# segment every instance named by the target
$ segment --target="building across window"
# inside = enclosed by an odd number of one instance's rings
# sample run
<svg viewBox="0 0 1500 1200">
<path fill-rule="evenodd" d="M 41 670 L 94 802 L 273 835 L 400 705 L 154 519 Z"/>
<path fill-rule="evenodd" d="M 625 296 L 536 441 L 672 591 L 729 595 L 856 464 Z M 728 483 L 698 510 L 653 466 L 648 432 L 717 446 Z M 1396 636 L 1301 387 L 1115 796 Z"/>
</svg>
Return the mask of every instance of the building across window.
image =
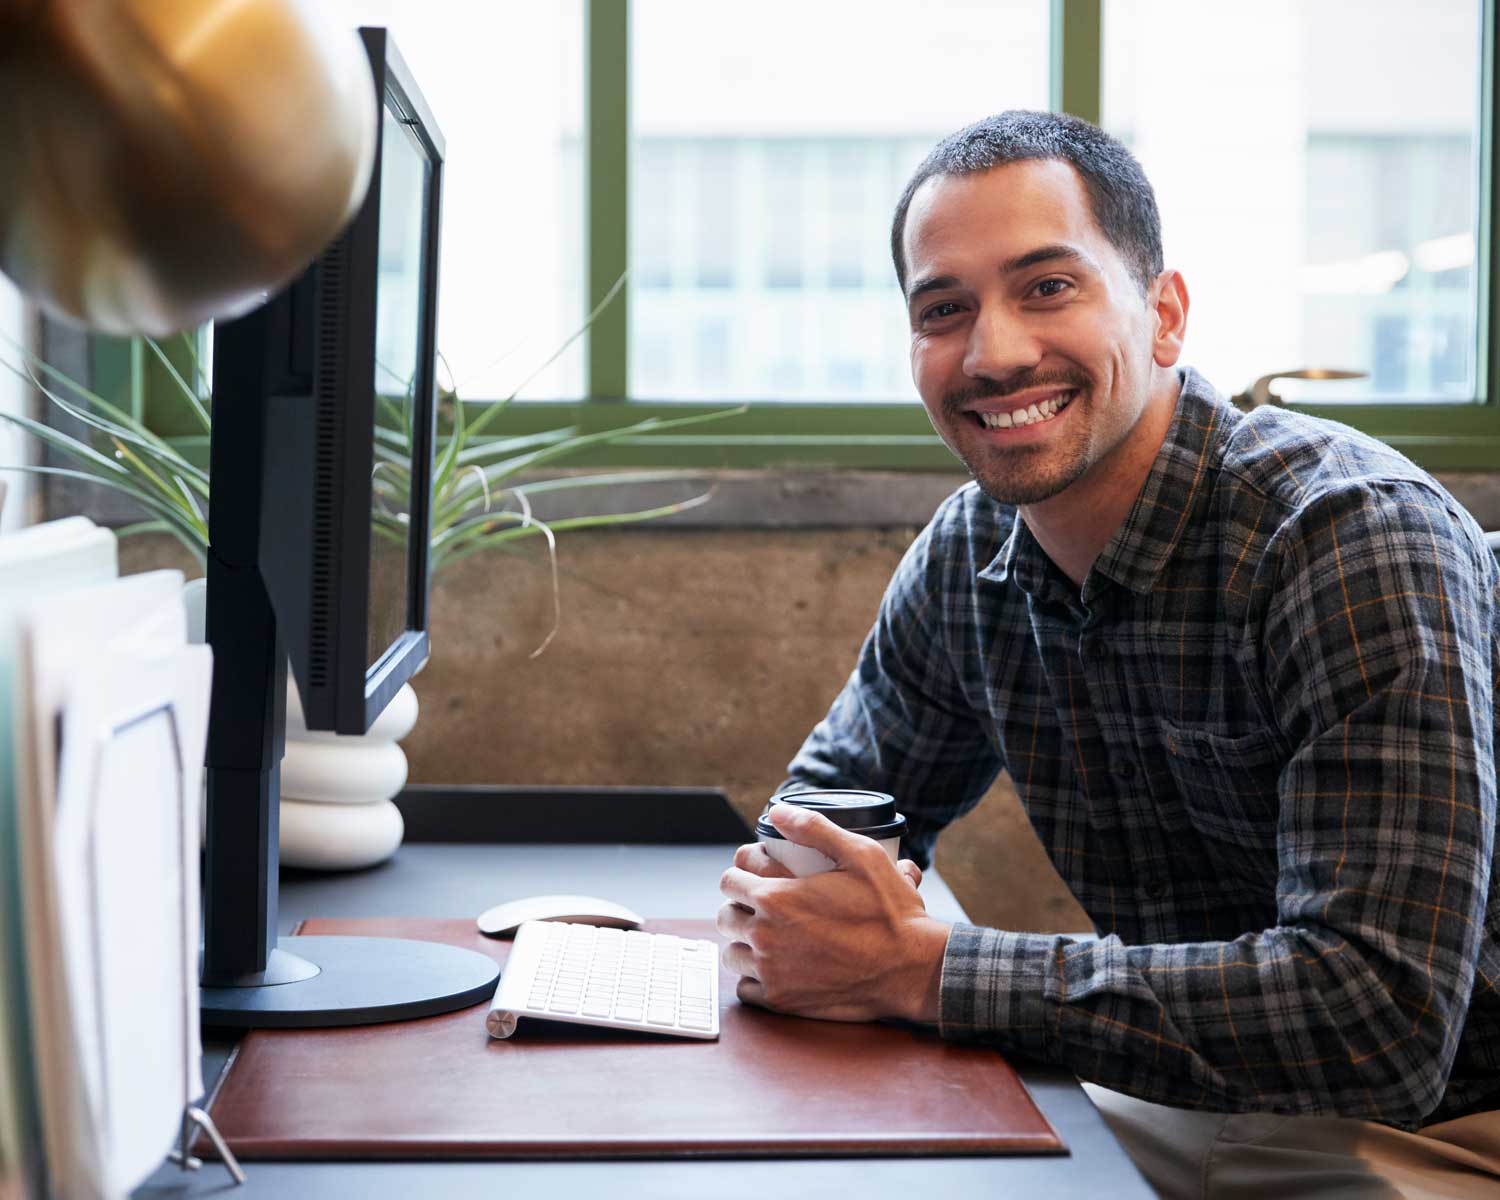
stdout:
<svg viewBox="0 0 1500 1200">
<path fill-rule="evenodd" d="M 1279 384 L 1286 398 L 1311 400 L 1464 401 L 1478 399 L 1479 275 L 1474 264 L 1479 207 L 1479 104 L 1483 5 L 1476 0 L 1318 0 L 1270 0 L 1251 9 L 1182 0 L 1107 0 L 1103 18 L 1104 126 L 1131 145 L 1158 190 L 1168 264 L 1184 271 L 1194 302 L 1185 354 L 1224 390 L 1238 390 L 1263 373 L 1302 367 L 1346 368 L 1367 374 L 1356 381 Z"/>
<path fill-rule="evenodd" d="M 910 174 L 938 138 L 975 119 L 1008 108 L 1047 108 L 1050 6 L 1043 0 L 947 0 L 914 10 L 891 0 L 771 0 L 734 12 L 688 0 L 638 0 L 632 10 L 632 91 L 630 397 L 639 400 L 764 400 L 865 403 L 915 400 L 907 363 L 908 326 L 889 256 L 889 226 L 895 201 Z"/>
</svg>

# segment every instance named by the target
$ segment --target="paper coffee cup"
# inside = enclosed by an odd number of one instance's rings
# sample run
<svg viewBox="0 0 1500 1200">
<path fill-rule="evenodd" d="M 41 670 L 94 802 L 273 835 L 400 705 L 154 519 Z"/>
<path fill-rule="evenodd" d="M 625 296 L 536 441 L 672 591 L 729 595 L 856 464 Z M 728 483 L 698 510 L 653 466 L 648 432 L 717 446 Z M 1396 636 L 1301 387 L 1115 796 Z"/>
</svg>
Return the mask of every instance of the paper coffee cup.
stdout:
<svg viewBox="0 0 1500 1200">
<path fill-rule="evenodd" d="M 779 804 L 792 804 L 817 811 L 841 827 L 871 838 L 881 845 L 893 863 L 898 860 L 900 840 L 907 830 L 906 818 L 896 811 L 894 798 L 888 794 L 870 791 L 839 789 L 810 789 L 785 793 L 772 798 L 756 825 L 757 838 L 769 855 L 798 877 L 810 876 L 832 869 L 835 864 L 818 850 L 787 840 L 768 818 L 772 808 Z"/>
</svg>

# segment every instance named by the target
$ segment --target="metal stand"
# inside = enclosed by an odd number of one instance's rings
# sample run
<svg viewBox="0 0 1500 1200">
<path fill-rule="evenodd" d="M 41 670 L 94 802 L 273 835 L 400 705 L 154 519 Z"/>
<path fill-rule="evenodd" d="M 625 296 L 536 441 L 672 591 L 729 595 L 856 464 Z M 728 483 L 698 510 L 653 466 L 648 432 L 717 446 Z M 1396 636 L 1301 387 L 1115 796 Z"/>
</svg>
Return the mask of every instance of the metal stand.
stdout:
<svg viewBox="0 0 1500 1200">
<path fill-rule="evenodd" d="M 190 1153 L 193 1126 L 197 1126 L 208 1136 L 225 1167 L 237 1186 L 246 1183 L 246 1175 L 206 1111 L 196 1105 L 189 1104 L 186 1108 L 182 1117 L 179 1148 L 168 1155 L 170 1161 L 177 1163 L 185 1170 L 198 1170 L 202 1165 L 202 1161 Z"/>
</svg>

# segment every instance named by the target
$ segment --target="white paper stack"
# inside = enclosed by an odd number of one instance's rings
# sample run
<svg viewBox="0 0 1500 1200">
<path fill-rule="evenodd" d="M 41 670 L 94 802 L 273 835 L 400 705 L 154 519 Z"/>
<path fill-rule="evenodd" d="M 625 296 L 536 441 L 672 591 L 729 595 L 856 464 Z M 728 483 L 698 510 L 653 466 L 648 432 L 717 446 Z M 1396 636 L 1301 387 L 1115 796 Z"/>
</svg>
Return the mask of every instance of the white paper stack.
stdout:
<svg viewBox="0 0 1500 1200">
<path fill-rule="evenodd" d="M 0 1009 L 12 1022 L 0 1044 L 0 1112 L 15 1114 L 0 1129 L 0 1196 L 122 1197 L 154 1171 L 177 1138 L 184 1107 L 202 1094 L 197 1008 L 199 790 L 207 727 L 210 661 L 207 647 L 187 645 L 181 574 L 170 570 L 116 579 L 114 535 L 77 518 L 0 537 L 0 786 Z"/>
</svg>

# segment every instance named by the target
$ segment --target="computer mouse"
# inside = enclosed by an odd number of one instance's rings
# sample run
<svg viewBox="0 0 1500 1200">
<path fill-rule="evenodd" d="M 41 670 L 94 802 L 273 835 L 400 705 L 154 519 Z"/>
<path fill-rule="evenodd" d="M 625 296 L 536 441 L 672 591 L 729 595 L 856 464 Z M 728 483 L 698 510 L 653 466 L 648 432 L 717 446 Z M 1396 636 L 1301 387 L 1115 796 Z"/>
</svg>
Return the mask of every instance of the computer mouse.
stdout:
<svg viewBox="0 0 1500 1200">
<path fill-rule="evenodd" d="M 478 929 L 487 936 L 502 937 L 510 935 L 524 922 L 535 920 L 566 921 L 608 927 L 634 929 L 642 926 L 643 918 L 632 910 L 611 901 L 589 896 L 556 894 L 525 897 L 499 904 L 487 910 L 477 918 Z"/>
</svg>

